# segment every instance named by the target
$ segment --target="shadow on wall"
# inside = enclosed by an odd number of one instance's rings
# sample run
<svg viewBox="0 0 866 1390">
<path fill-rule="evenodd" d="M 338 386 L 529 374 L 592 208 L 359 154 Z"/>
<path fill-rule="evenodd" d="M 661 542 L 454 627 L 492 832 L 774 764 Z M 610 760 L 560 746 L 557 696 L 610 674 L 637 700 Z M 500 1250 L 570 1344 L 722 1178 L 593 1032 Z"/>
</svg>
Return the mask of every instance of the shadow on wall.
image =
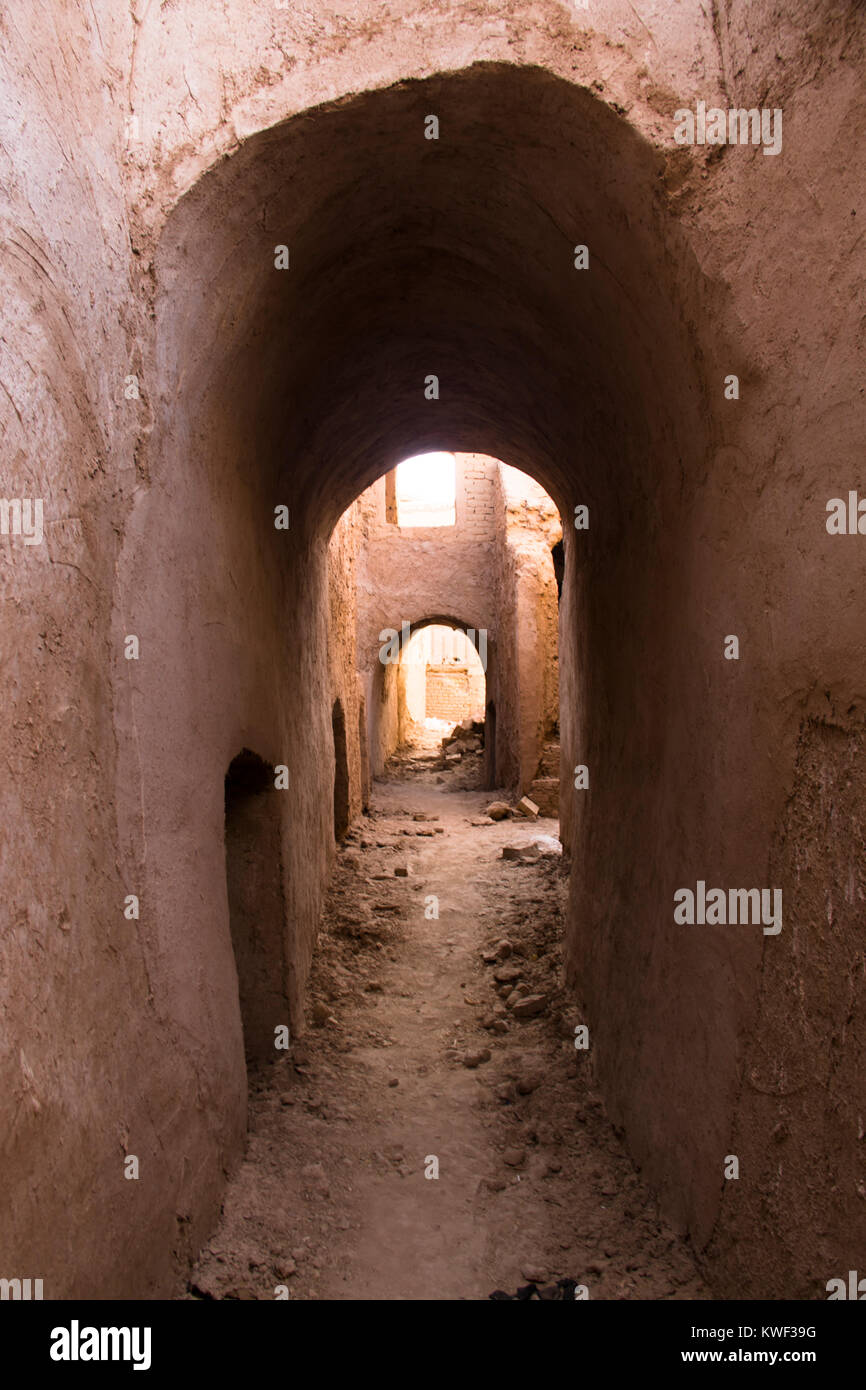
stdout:
<svg viewBox="0 0 866 1390">
<path fill-rule="evenodd" d="M 551 548 L 551 555 L 557 588 L 557 597 L 561 602 L 565 568 L 564 549 L 562 540 L 558 540 Z"/>
<path fill-rule="evenodd" d="M 484 783 L 486 788 L 495 789 L 497 785 L 496 742 L 496 709 L 494 701 L 489 701 L 486 706 L 484 743 L 485 755 L 485 766 Z"/>
<path fill-rule="evenodd" d="M 361 789 L 362 809 L 365 813 L 369 810 L 371 791 L 371 783 L 369 753 L 366 720 L 366 704 L 362 695 L 359 702 L 358 719 L 359 742 L 361 765 Z"/>
<path fill-rule="evenodd" d="M 334 776 L 334 835 L 336 840 L 342 839 L 348 830 L 350 814 L 349 777 L 345 715 L 340 699 L 334 702 L 332 713 L 332 725 L 335 763 Z"/>
<path fill-rule="evenodd" d="M 237 970 L 240 1008 L 247 1062 L 273 1061 L 275 1028 L 288 1022 L 284 942 L 285 914 L 281 853 L 279 804 L 274 783 L 274 768 L 246 748 L 231 763 L 225 781 L 225 834 L 226 870 L 231 936 Z"/>
</svg>

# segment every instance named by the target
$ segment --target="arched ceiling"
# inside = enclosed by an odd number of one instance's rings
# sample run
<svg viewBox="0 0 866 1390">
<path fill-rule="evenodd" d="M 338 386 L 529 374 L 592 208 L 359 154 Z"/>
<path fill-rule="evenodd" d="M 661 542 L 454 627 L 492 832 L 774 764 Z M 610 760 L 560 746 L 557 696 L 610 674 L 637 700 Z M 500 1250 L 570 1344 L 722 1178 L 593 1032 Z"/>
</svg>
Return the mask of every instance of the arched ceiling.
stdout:
<svg viewBox="0 0 866 1390">
<path fill-rule="evenodd" d="M 498 456 L 540 480 L 564 513 L 610 488 L 654 489 L 655 455 L 678 453 L 677 439 L 693 441 L 702 416 L 692 326 L 698 316 L 700 277 L 682 232 L 666 211 L 659 153 L 595 96 L 539 69 L 483 64 L 355 97 L 301 115 L 251 138 L 237 153 L 219 163 L 180 201 L 168 220 L 157 259 L 160 373 L 168 412 L 181 408 L 204 447 L 218 454 L 222 432 L 249 441 L 245 467 L 260 467 L 274 493 L 323 536 L 358 492 L 408 454 L 437 449 L 477 451 Z M 274 269 L 276 245 L 289 246 L 290 269 Z M 573 247 L 589 247 L 589 270 L 575 269 Z M 425 116 L 439 117 L 439 140 L 424 139 Z M 425 400 L 425 378 L 438 376 L 439 400 Z"/>
</svg>

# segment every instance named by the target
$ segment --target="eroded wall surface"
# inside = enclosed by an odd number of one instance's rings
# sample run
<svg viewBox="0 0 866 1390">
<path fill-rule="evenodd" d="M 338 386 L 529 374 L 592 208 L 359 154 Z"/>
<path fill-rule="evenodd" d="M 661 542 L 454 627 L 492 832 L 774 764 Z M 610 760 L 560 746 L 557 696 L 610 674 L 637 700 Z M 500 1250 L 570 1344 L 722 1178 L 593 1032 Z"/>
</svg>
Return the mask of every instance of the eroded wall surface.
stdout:
<svg viewBox="0 0 866 1390">
<path fill-rule="evenodd" d="M 558 601 L 551 549 L 562 538 L 562 526 L 556 506 L 540 485 L 506 464 L 500 471 L 496 500 L 502 514 L 501 543 L 504 547 L 498 570 L 500 601 L 500 627 L 512 627 L 507 642 L 513 654 L 511 665 L 515 689 L 507 696 L 512 713 L 510 722 L 497 719 L 498 761 L 513 766 L 512 779 L 520 796 L 531 792 L 546 741 L 558 738 L 559 710 L 558 651 Z M 558 805 L 541 808 L 544 814 L 558 814 Z"/>
</svg>

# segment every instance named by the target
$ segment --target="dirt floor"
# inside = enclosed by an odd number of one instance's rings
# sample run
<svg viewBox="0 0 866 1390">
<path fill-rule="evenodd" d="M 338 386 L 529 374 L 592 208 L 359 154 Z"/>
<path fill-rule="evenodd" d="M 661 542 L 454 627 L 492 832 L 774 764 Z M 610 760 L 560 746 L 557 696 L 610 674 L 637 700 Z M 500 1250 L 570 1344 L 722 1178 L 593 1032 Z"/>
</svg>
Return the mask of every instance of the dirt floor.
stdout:
<svg viewBox="0 0 866 1390">
<path fill-rule="evenodd" d="M 594 1299 L 709 1298 L 687 1245 L 665 1227 L 592 1088 L 590 1053 L 574 1048 L 579 1017 L 560 987 L 560 940 L 566 879 L 554 820 L 488 820 L 491 793 L 463 789 L 477 780 L 479 762 L 442 769 L 431 741 L 393 761 L 385 780 L 375 784 L 372 810 L 340 848 L 316 953 L 306 1034 L 281 1061 L 251 1077 L 250 1148 L 226 1195 L 221 1223 L 201 1255 L 183 1298 L 273 1299 L 282 1285 L 292 1299 L 486 1299 L 495 1291 L 571 1277 Z M 528 848 L 527 858 L 502 858 L 505 847 Z"/>
</svg>

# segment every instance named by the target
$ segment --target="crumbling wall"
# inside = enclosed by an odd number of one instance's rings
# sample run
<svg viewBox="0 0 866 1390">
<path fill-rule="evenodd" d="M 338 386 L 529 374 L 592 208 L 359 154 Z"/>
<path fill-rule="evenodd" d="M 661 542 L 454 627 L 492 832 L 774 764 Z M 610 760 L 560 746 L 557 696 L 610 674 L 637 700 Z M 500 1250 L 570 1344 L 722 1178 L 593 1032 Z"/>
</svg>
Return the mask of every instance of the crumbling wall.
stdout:
<svg viewBox="0 0 866 1390">
<path fill-rule="evenodd" d="M 500 621 L 500 641 L 505 623 L 513 623 L 513 677 L 516 684 L 516 726 L 517 732 L 516 791 L 520 796 L 529 791 L 538 771 L 545 742 L 558 733 L 559 713 L 558 651 L 558 595 L 550 548 L 563 536 L 557 507 L 541 486 L 520 472 L 503 464 L 501 471 L 501 501 L 504 513 L 504 562 L 500 570 L 503 598 Z"/>
<path fill-rule="evenodd" d="M 495 776 L 489 778 L 490 785 L 516 790 L 520 780 L 519 690 L 516 675 L 519 658 L 519 635 L 515 571 L 508 545 L 507 528 L 507 508 L 503 484 L 503 470 L 499 469 L 495 479 L 494 532 L 496 538 L 490 575 L 499 620 L 496 633 L 495 652 L 489 664 L 487 720 L 489 728 L 486 740 L 486 762 L 495 768 Z"/>
</svg>

